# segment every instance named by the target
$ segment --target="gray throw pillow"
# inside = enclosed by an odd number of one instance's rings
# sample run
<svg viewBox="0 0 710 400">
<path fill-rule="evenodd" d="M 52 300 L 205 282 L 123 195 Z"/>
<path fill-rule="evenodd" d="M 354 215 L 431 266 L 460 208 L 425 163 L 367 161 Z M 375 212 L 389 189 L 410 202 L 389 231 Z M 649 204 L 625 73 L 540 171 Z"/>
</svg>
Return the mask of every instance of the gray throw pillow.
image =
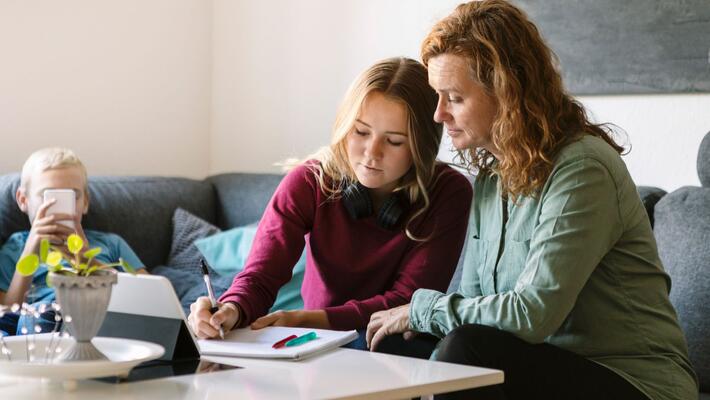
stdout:
<svg viewBox="0 0 710 400">
<path fill-rule="evenodd" d="M 220 229 L 183 209 L 177 208 L 173 217 L 174 230 L 173 240 L 167 266 L 159 266 L 150 271 L 155 274 L 165 276 L 172 284 L 187 316 L 190 312 L 189 307 L 198 297 L 208 295 L 200 270 L 201 252 L 194 244 L 196 240 L 219 233 Z M 293 280 L 279 291 L 279 295 L 271 311 L 278 309 L 301 309 L 303 305 L 299 290 L 305 266 L 305 258 L 301 258 L 301 272 L 297 273 L 298 279 Z M 208 265 L 214 295 L 218 298 L 231 286 L 235 273 L 228 273 L 222 276 Z M 294 290 L 299 299 L 293 298 Z M 296 281 L 296 286 L 288 287 Z"/>
<path fill-rule="evenodd" d="M 220 232 L 219 228 L 181 208 L 177 208 L 173 215 L 173 233 L 170 253 L 168 257 L 167 266 L 157 266 L 151 273 L 164 276 L 170 280 L 182 304 L 186 316 L 190 314 L 189 306 L 200 296 L 206 296 L 207 292 L 200 268 L 200 262 L 202 255 L 199 250 L 194 244 L 195 240 L 207 237 Z M 231 283 L 231 278 L 224 278 L 208 266 L 216 297 L 227 289 Z"/>
<path fill-rule="evenodd" d="M 192 270 L 198 273 L 200 272 L 200 261 L 202 257 L 198 249 L 194 244 L 195 240 L 210 236 L 220 232 L 219 228 L 200 218 L 181 208 L 177 208 L 173 215 L 173 231 L 171 247 L 168 258 L 167 265 L 173 268 Z"/>
</svg>

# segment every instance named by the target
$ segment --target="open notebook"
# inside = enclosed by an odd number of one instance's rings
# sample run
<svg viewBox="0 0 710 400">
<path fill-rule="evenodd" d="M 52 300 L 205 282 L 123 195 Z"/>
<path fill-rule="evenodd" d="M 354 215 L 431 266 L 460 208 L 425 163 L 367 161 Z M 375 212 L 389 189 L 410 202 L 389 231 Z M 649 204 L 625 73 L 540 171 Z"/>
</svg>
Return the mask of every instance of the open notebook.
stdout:
<svg viewBox="0 0 710 400">
<path fill-rule="evenodd" d="M 215 339 L 209 340 L 197 340 L 201 354 L 206 355 L 260 358 L 271 358 L 299 360 L 343 345 L 355 340 L 358 336 L 357 331 L 340 331 L 305 328 L 279 327 L 268 327 L 258 330 L 252 330 L 248 328 L 238 329 L 227 333 L 224 340 Z M 309 332 L 315 332 L 318 338 L 301 345 L 276 349 L 271 348 L 273 344 L 291 335 L 300 336 Z"/>
</svg>

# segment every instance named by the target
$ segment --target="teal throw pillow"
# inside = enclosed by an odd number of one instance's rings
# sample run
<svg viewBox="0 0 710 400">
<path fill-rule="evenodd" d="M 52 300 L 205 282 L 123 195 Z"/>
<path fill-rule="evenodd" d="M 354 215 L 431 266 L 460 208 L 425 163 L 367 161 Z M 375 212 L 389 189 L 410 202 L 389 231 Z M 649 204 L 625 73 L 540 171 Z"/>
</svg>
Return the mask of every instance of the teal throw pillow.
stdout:
<svg viewBox="0 0 710 400">
<path fill-rule="evenodd" d="M 257 223 L 235 228 L 195 241 L 194 243 L 210 266 L 222 276 L 234 276 L 242 270 L 249 254 L 257 229 Z M 278 291 L 276 300 L 270 311 L 283 310 L 295 310 L 303 308 L 303 301 L 301 297 L 301 288 L 305 269 L 306 257 L 305 250 L 293 268 L 292 279 Z"/>
</svg>

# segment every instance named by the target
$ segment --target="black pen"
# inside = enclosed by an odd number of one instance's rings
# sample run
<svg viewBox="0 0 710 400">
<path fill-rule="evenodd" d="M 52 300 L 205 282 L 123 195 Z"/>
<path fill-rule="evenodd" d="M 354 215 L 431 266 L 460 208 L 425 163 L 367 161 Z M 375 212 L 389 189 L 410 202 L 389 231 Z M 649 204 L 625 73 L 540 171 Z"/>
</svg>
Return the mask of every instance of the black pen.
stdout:
<svg viewBox="0 0 710 400">
<path fill-rule="evenodd" d="M 207 288 L 208 296 L 210 300 L 211 304 L 210 313 L 214 314 L 214 313 L 218 311 L 217 303 L 215 298 L 210 279 L 209 275 L 209 271 L 206 263 L 204 259 L 201 259 L 201 267 L 203 275 L 203 279 Z M 224 333 L 223 329 L 220 324 L 219 331 L 220 339 L 224 339 Z"/>
</svg>

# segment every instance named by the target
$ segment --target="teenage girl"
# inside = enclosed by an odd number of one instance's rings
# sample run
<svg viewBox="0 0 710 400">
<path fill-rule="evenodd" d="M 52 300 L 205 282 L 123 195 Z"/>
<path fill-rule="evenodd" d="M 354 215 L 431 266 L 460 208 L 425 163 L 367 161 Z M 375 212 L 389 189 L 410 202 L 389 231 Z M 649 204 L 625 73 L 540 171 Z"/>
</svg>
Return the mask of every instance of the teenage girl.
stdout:
<svg viewBox="0 0 710 400">
<path fill-rule="evenodd" d="M 277 188 L 259 224 L 254 243 L 243 271 L 236 276 L 230 288 L 219 298 L 218 311 L 211 315 L 209 298 L 201 297 L 192 305 L 189 320 L 195 334 L 201 338 L 216 338 L 220 332 L 249 325 L 255 330 L 270 325 L 320 328 L 340 330 L 365 329 L 372 313 L 408 303 L 414 291 L 423 288 L 445 291 L 454 272 L 464 240 L 472 194 L 471 185 L 464 176 L 436 160 L 443 128 L 432 119 L 437 103 L 437 95 L 428 83 L 426 70 L 422 64 L 407 58 L 392 58 L 380 62 L 367 69 L 353 82 L 337 115 L 331 144 L 291 170 Z M 304 310 L 267 312 L 274 302 L 278 289 L 291 279 L 292 269 L 305 247 L 308 251 L 302 291 Z"/>
</svg>

